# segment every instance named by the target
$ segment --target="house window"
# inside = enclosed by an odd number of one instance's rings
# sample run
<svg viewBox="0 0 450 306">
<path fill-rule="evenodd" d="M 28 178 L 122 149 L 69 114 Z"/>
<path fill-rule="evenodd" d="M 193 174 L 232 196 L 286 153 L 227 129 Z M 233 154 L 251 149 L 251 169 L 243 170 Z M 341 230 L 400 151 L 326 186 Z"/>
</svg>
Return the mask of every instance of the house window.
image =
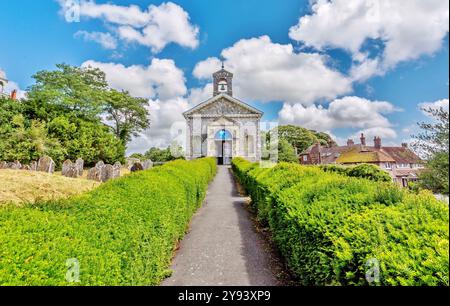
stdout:
<svg viewBox="0 0 450 306">
<path fill-rule="evenodd" d="M 303 155 L 303 160 L 304 162 L 308 161 L 308 156 L 307 155 Z"/>
<path fill-rule="evenodd" d="M 384 166 L 386 169 L 391 169 L 392 168 L 391 163 L 385 163 Z"/>
</svg>

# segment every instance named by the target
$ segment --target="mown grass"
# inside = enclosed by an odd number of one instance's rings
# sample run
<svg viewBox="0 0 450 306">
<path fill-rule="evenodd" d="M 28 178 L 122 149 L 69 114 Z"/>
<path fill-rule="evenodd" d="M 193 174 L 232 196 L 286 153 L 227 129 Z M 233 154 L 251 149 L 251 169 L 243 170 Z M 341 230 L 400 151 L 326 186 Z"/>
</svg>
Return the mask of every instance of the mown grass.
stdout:
<svg viewBox="0 0 450 306">
<path fill-rule="evenodd" d="M 190 162 L 184 161 L 176 161 L 154 169 L 131 174 L 116 180 L 107 182 L 95 190 L 66 200 L 45 202 L 18 208 L 11 205 L 0 209 L 0 285 L 156 285 L 171 273 L 168 269 L 176 242 L 182 238 L 192 215 L 201 204 L 204 198 L 208 184 L 217 171 L 214 159 L 203 159 Z M 79 282 L 70 283 L 66 277 L 68 271 L 67 260 L 75 258 L 79 263 Z"/>
<path fill-rule="evenodd" d="M 55 200 L 68 197 L 88 191 L 100 185 L 100 183 L 80 178 L 80 179 L 67 178 L 60 175 L 33 171 L 14 170 L 6 169 L 0 169 L 0 206 L 10 203 L 20 206 L 26 203 L 34 203 L 49 200 Z"/>
<path fill-rule="evenodd" d="M 252 206 L 261 222 L 269 228 L 276 244 L 299 283 L 305 285 L 449 285 L 449 212 L 448 205 L 435 199 L 431 193 L 423 192 L 416 194 L 403 190 L 391 183 L 373 181 L 324 171 L 316 167 L 307 167 L 294 164 L 281 163 L 273 168 L 263 168 L 242 159 L 234 159 L 233 169 L 252 199 Z"/>
</svg>

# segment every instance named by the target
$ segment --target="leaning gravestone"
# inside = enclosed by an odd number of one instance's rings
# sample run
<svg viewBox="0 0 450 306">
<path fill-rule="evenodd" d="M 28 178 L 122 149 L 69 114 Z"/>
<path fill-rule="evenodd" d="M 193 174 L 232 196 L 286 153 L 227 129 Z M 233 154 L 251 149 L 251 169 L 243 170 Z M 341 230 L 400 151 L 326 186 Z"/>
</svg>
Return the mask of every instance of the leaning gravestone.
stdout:
<svg viewBox="0 0 450 306">
<path fill-rule="evenodd" d="M 77 171 L 78 176 L 83 176 L 84 164 L 84 160 L 80 158 L 78 158 L 75 163 L 75 164 Z"/>
<path fill-rule="evenodd" d="M 132 166 L 130 170 L 131 172 L 135 172 L 144 170 L 143 165 L 139 162 L 136 163 Z"/>
<path fill-rule="evenodd" d="M 37 171 L 39 171 L 49 173 L 53 173 L 55 168 L 55 164 L 53 160 L 48 156 L 44 156 L 40 158 L 37 165 Z"/>
<path fill-rule="evenodd" d="M 153 167 L 153 162 L 150 160 L 145 160 L 142 164 L 144 170 L 145 170 L 149 169 Z"/>
</svg>

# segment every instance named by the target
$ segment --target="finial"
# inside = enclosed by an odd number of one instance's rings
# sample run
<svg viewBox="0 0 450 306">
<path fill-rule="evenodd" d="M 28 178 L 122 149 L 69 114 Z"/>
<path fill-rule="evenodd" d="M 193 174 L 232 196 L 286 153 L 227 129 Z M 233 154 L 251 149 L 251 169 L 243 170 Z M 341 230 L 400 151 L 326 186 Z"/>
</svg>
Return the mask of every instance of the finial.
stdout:
<svg viewBox="0 0 450 306">
<path fill-rule="evenodd" d="M 222 70 L 224 70 L 224 61 L 222 61 Z"/>
</svg>

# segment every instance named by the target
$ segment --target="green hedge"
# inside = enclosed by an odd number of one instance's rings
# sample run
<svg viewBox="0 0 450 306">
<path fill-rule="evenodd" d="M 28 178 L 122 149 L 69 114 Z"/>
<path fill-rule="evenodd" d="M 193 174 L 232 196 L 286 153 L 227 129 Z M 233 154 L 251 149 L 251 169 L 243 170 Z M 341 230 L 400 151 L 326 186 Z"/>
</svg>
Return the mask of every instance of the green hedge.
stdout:
<svg viewBox="0 0 450 306">
<path fill-rule="evenodd" d="M 192 215 L 202 203 L 209 182 L 216 173 L 216 163 L 212 158 L 193 161 L 175 161 L 154 169 L 140 172 L 109 182 L 90 192 L 74 198 L 57 202 L 50 202 L 19 208 L 11 206 L 0 209 L 0 285 L 68 285 L 66 278 L 67 269 L 66 260 L 76 257 L 80 266 L 80 285 L 156 285 L 170 273 L 168 269 L 176 242 L 182 238 Z"/>
<path fill-rule="evenodd" d="M 261 168 L 242 159 L 234 159 L 233 168 L 237 176 L 252 198 L 252 206 L 261 222 L 266 224 L 270 228 L 274 241 L 301 285 L 369 285 L 365 276 L 372 258 L 378 260 L 380 271 L 380 281 L 370 283 L 374 285 L 449 285 L 449 214 L 448 205 L 435 199 L 431 193 L 423 192 L 417 195 L 401 189 L 391 183 L 379 182 L 322 171 L 319 167 L 306 167 L 301 165 L 281 163 L 273 168 Z"/>
<path fill-rule="evenodd" d="M 391 182 L 392 180 L 391 176 L 388 173 L 377 166 L 372 164 L 360 164 L 355 166 L 347 167 L 336 165 L 322 165 L 318 167 L 326 172 L 334 172 L 352 177 L 356 177 L 369 179 L 374 181 L 385 182 Z"/>
</svg>

